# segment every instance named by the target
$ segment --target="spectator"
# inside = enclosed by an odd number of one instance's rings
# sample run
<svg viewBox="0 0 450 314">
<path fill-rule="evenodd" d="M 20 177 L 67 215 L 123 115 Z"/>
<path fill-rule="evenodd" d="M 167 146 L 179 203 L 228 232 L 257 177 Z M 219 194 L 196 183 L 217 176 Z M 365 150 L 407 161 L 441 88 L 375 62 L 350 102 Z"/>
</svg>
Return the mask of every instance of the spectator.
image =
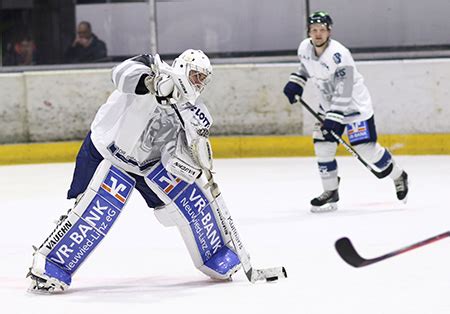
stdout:
<svg viewBox="0 0 450 314">
<path fill-rule="evenodd" d="M 67 49 L 65 53 L 65 63 L 76 63 L 97 62 L 104 61 L 107 55 L 107 51 L 106 44 L 95 35 L 92 31 L 90 23 L 85 21 L 79 23 L 77 30 L 77 34 L 72 44 Z"/>
<path fill-rule="evenodd" d="M 33 40 L 30 36 L 26 35 L 12 44 L 7 44 L 7 49 L 5 55 L 3 59 L 3 66 L 13 66 L 32 65 L 36 64 L 36 48 L 35 44 Z"/>
</svg>

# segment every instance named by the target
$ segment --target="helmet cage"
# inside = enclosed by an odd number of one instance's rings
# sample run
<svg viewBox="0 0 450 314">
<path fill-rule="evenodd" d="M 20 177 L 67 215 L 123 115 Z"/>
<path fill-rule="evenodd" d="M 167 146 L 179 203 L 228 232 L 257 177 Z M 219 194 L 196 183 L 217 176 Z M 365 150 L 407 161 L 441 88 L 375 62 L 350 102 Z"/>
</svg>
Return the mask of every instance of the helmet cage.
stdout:
<svg viewBox="0 0 450 314">
<path fill-rule="evenodd" d="M 202 92 L 203 90 L 210 81 L 211 79 L 211 74 L 208 70 L 197 65 L 191 64 L 187 64 L 187 66 L 188 78 L 190 83 L 198 92 Z"/>
</svg>

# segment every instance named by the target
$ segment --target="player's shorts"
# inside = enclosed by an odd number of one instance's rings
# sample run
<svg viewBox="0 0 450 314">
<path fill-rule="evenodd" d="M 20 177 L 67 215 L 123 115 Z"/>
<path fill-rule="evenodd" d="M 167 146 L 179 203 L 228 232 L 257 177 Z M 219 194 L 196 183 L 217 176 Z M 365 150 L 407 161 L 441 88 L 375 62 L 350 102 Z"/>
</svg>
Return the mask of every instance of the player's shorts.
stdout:
<svg viewBox="0 0 450 314">
<path fill-rule="evenodd" d="M 91 139 L 90 134 L 90 131 L 84 140 L 76 158 L 76 164 L 71 185 L 67 195 L 67 199 L 74 199 L 85 191 L 99 164 L 104 158 L 95 147 Z M 135 187 L 143 197 L 150 208 L 158 207 L 164 205 L 164 204 L 159 198 L 148 186 L 145 182 L 144 177 L 131 173 L 127 173 L 136 180 L 136 185 Z"/>
<path fill-rule="evenodd" d="M 346 126 L 348 138 L 351 145 L 355 145 L 372 142 L 377 142 L 377 134 L 373 114 L 372 117 L 367 120 L 351 123 Z"/>
</svg>

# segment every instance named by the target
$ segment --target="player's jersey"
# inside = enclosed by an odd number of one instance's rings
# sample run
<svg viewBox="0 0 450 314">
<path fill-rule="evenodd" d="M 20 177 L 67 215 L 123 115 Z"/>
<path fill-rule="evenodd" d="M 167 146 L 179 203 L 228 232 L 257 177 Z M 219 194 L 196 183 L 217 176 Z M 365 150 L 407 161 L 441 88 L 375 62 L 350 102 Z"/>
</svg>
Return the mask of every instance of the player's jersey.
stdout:
<svg viewBox="0 0 450 314">
<path fill-rule="evenodd" d="M 314 47 L 309 38 L 301 42 L 298 49 L 298 55 L 300 63 L 299 75 L 312 81 L 319 91 L 320 111 L 323 113 L 329 111 L 337 111 L 345 114 L 344 123 L 351 123 L 357 121 L 365 120 L 371 117 L 373 113 L 371 98 L 367 88 L 364 84 L 362 75 L 357 70 L 354 61 L 349 50 L 337 41 L 330 39 L 328 46 L 319 58 L 315 54 Z"/>
<path fill-rule="evenodd" d="M 154 95 L 148 93 L 141 95 L 136 94 L 136 89 L 142 74 L 150 74 L 151 70 L 145 60 L 133 58 L 125 61 L 112 70 L 113 79 L 116 89 L 99 109 L 91 126 L 91 139 L 97 149 L 104 158 L 108 159 L 125 170 L 140 175 L 145 174 L 161 157 L 161 151 L 165 145 L 174 141 L 180 132 L 184 132 L 179 118 L 173 108 L 168 105 L 160 105 Z M 205 105 L 197 99 L 196 104 L 177 104 L 186 128 L 201 129 L 209 129 L 212 123 L 212 119 Z M 146 56 L 148 61 L 152 61 L 151 56 Z"/>
</svg>

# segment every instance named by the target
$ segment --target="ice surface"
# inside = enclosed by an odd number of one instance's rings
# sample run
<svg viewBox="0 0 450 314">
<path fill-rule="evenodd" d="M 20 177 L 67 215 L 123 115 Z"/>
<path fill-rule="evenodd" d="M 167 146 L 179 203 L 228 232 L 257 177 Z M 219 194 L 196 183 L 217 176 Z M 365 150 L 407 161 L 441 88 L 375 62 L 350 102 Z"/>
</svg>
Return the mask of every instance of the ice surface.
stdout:
<svg viewBox="0 0 450 314">
<path fill-rule="evenodd" d="M 39 245 L 54 228 L 54 221 L 73 204 L 65 198 L 74 164 L 55 164 L 0 167 L 1 214 L 0 223 L 0 312 L 5 313 L 238 313 L 284 313 L 369 314 L 392 313 L 425 314 L 450 313 L 450 240 L 443 240 L 365 268 L 355 269 L 344 263 L 334 250 L 334 241 L 342 236 L 349 236 L 363 257 L 377 256 L 448 230 L 450 225 L 450 210 L 446 197 L 450 190 L 450 156 L 403 156 L 396 158 L 408 172 L 412 181 L 409 202 L 405 205 L 396 200 L 393 183 L 390 179 L 378 180 L 352 157 L 338 157 L 341 179 L 339 211 L 333 213 L 313 214 L 309 212 L 309 200 L 322 192 L 314 158 L 241 159 L 215 160 L 217 179 L 255 268 L 286 266 L 289 278 L 280 282 L 250 284 L 242 271 L 237 273 L 232 282 L 221 283 L 210 280 L 195 269 L 177 230 L 161 226 L 137 193 L 133 194 L 128 205 L 108 236 L 75 275 L 70 290 L 60 295 L 43 296 L 26 293 L 29 283 L 25 276 L 31 262 L 32 244 Z"/>
</svg>

